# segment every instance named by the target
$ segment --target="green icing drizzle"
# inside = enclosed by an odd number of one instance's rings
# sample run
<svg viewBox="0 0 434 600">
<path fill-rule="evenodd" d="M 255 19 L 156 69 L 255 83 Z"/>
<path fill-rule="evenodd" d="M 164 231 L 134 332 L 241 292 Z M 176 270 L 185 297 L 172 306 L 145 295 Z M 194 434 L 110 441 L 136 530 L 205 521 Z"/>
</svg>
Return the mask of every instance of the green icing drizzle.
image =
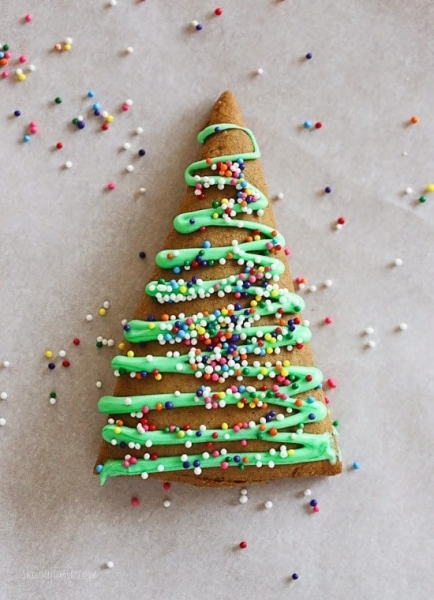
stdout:
<svg viewBox="0 0 434 600">
<path fill-rule="evenodd" d="M 195 173 L 218 163 L 235 162 L 239 166 L 243 161 L 259 158 L 260 154 L 255 137 L 249 129 L 230 124 L 206 127 L 197 137 L 200 143 L 219 131 L 237 129 L 245 132 L 252 142 L 253 151 L 194 162 L 185 170 L 185 181 L 190 187 L 231 186 L 237 190 L 237 197 L 214 202 L 212 207 L 178 215 L 174 220 L 174 227 L 180 233 L 189 234 L 203 227 L 231 227 L 252 230 L 254 240 L 213 248 L 210 243 L 202 248 L 166 249 L 158 253 L 155 263 L 165 269 L 171 269 L 176 276 L 200 264 L 204 266 L 236 260 L 246 271 L 223 279 L 203 280 L 197 276 L 190 281 L 180 277 L 167 280 L 151 281 L 146 287 L 146 293 L 161 303 L 175 303 L 216 294 L 222 297 L 228 294 L 255 296 L 256 305 L 253 309 L 232 310 L 230 315 L 237 318 L 234 326 L 225 312 L 216 309 L 211 314 L 181 315 L 162 321 L 131 321 L 125 331 L 126 340 L 135 343 L 159 340 L 160 344 L 188 342 L 192 349 L 188 353 L 169 352 L 164 356 L 149 356 L 142 357 L 116 356 L 111 365 L 121 373 L 174 373 L 208 377 L 221 383 L 231 376 L 242 382 L 243 377 L 270 378 L 278 382 L 272 390 L 261 391 L 249 385 L 243 394 L 236 386 L 218 394 L 218 402 L 212 401 L 215 391 L 202 385 L 203 395 L 194 392 L 123 397 L 105 396 L 99 401 L 99 410 L 105 413 L 143 415 L 142 409 L 156 410 L 196 406 L 215 408 L 240 403 L 240 398 L 248 404 L 253 396 L 259 404 L 266 403 L 284 407 L 289 415 L 282 414 L 259 425 L 254 423 L 240 429 L 202 429 L 183 432 L 174 429 L 145 431 L 139 421 L 136 428 L 117 425 L 111 420 L 102 433 L 104 439 L 111 444 L 125 443 L 131 448 L 186 444 L 189 449 L 194 443 L 220 441 L 238 442 L 256 439 L 282 444 L 279 450 L 271 448 L 265 452 L 218 453 L 161 457 L 151 461 L 147 452 L 142 459 L 108 460 L 103 466 L 99 478 L 103 484 L 108 476 L 141 474 L 144 479 L 151 473 L 192 468 L 198 476 L 203 468 L 237 466 L 270 466 L 325 460 L 335 463 L 337 459 L 332 433 L 308 434 L 303 432 L 304 423 L 321 421 L 328 414 L 325 405 L 312 397 L 297 402 L 292 396 L 312 390 L 321 384 L 323 374 L 314 367 L 291 366 L 277 362 L 247 361 L 247 355 L 261 357 L 279 353 L 279 348 L 308 342 L 312 334 L 305 325 L 279 326 L 257 324 L 262 316 L 301 312 L 305 306 L 302 298 L 277 284 L 285 268 L 283 262 L 272 254 L 285 246 L 284 237 L 269 225 L 239 217 L 254 214 L 261 217 L 268 201 L 264 194 L 241 176 L 200 176 Z M 243 344 L 236 344 L 236 360 L 229 345 L 196 354 L 196 344 L 204 332 L 211 336 L 228 331 Z M 299 426 L 297 432 L 279 430 Z M 256 274 L 252 279 L 248 277 L 248 272 Z"/>
</svg>

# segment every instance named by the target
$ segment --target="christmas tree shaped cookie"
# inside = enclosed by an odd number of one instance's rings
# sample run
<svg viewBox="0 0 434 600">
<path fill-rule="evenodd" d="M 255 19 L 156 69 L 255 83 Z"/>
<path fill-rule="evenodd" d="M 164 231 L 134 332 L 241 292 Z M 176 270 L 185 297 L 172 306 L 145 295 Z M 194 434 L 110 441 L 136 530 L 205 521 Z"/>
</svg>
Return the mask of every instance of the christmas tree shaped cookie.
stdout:
<svg viewBox="0 0 434 600">
<path fill-rule="evenodd" d="M 198 160 L 186 168 L 187 189 L 163 250 L 157 254 L 155 269 L 133 319 L 125 327 L 125 354 L 114 358 L 112 365 L 118 377 L 114 395 L 101 397 L 98 407 L 108 418 L 95 470 L 103 484 L 109 476 L 130 475 L 213 486 L 269 481 L 274 478 L 338 474 L 342 468 L 337 441 L 321 389 L 322 373 L 315 367 L 308 344 L 312 334 L 302 321 L 303 299 L 294 293 L 285 253 L 285 239 L 276 226 L 260 164 L 258 144 L 252 132 L 246 128 L 231 92 L 224 92 L 213 108 L 207 125 L 197 136 L 202 146 Z"/>
</svg>

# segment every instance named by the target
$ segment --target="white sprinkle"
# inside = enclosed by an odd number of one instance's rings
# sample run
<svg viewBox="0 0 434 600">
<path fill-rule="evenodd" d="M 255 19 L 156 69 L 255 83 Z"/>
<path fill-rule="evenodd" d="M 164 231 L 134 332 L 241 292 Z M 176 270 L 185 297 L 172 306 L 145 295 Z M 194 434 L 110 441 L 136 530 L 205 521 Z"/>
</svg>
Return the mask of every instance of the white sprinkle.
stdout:
<svg viewBox="0 0 434 600">
<path fill-rule="evenodd" d="M 408 329 L 408 325 L 405 323 L 400 323 L 398 327 L 400 331 L 406 331 Z"/>
<path fill-rule="evenodd" d="M 269 509 L 273 507 L 273 502 L 271 501 L 266 501 L 264 504 L 265 508 Z"/>
<path fill-rule="evenodd" d="M 367 347 L 372 348 L 374 348 L 376 346 L 376 342 L 372 340 L 371 340 L 367 343 Z"/>
<path fill-rule="evenodd" d="M 248 491 L 247 489 L 243 488 L 240 490 L 240 494 L 243 495 L 247 495 Z"/>
<path fill-rule="evenodd" d="M 84 120 L 83 116 L 81 115 L 80 114 L 77 118 L 77 120 L 81 122 L 82 121 Z"/>
<path fill-rule="evenodd" d="M 141 478 L 144 480 L 148 479 L 149 476 L 147 472 L 143 472 L 142 474 L 141 472 Z"/>
<path fill-rule="evenodd" d="M 66 351 L 64 350 L 60 350 L 59 352 L 59 356 L 63 358 L 66 356 Z"/>
<path fill-rule="evenodd" d="M 101 115 L 105 120 L 109 115 L 108 111 L 102 111 Z"/>
<path fill-rule="evenodd" d="M 126 105 L 131 106 L 133 105 L 133 100 L 131 99 L 127 99 L 125 102 Z"/>
<path fill-rule="evenodd" d="M 6 368 L 10 366 L 10 362 L 6 360 L 4 362 L 3 360 L 3 364 L 2 362 L 4 368 Z"/>
<path fill-rule="evenodd" d="M 163 505 L 165 508 L 169 508 L 171 505 L 171 504 L 170 500 L 164 500 Z"/>
<path fill-rule="evenodd" d="M 66 161 L 65 164 L 65 168 L 70 169 L 72 166 L 72 162 L 70 161 Z"/>
<path fill-rule="evenodd" d="M 99 388 L 103 387 L 102 386 L 102 382 L 101 381 L 97 381 L 96 383 L 96 387 Z"/>
<path fill-rule="evenodd" d="M 400 258 L 396 258 L 394 261 L 394 265 L 397 266 L 401 266 L 403 264 L 403 260 Z"/>
<path fill-rule="evenodd" d="M 126 170 L 129 172 L 133 172 L 134 170 L 134 166 L 130 164 L 130 166 L 129 164 L 126 168 Z"/>
<path fill-rule="evenodd" d="M 402 156 L 407 156 L 408 152 L 407 154 L 407 151 L 403 151 L 402 154 Z"/>
<path fill-rule="evenodd" d="M 313 285 L 309 287 L 309 291 L 312 292 L 312 293 L 317 291 L 317 286 Z"/>
<path fill-rule="evenodd" d="M 49 399 L 49 403 L 52 405 L 55 405 L 57 400 L 55 400 L 57 399 L 52 397 Z"/>
<path fill-rule="evenodd" d="M 312 493 L 312 492 L 308 487 L 307 489 L 305 489 L 303 493 L 305 497 L 306 496 L 310 496 Z"/>
<path fill-rule="evenodd" d="M 15 71 L 17 75 L 23 74 L 22 73 L 22 69 L 18 68 L 19 69 L 15 69 L 17 70 Z"/>
<path fill-rule="evenodd" d="M 117 4 L 117 0 L 110 0 L 110 6 L 115 7 Z"/>
<path fill-rule="evenodd" d="M 242 504 L 247 503 L 248 499 L 247 495 L 240 495 L 239 500 L 240 503 Z"/>
<path fill-rule="evenodd" d="M 112 569 L 114 567 L 114 563 L 112 561 L 108 561 L 106 562 L 106 566 L 108 569 Z"/>
<path fill-rule="evenodd" d="M 6 419 L 4 418 L 0 418 L 0 426 L 2 427 L 6 425 Z"/>
<path fill-rule="evenodd" d="M 132 54 L 134 51 L 133 47 L 130 46 L 126 48 L 126 52 L 129 54 Z"/>
<path fill-rule="evenodd" d="M 365 328 L 364 333 L 367 335 L 372 335 L 374 332 L 374 328 L 370 327 L 366 327 L 368 328 Z"/>
<path fill-rule="evenodd" d="M 73 38 L 69 37 L 68 36 L 65 40 L 65 43 L 68 44 L 72 44 L 73 42 Z"/>
<path fill-rule="evenodd" d="M 258 68 L 257 70 L 257 74 L 259 75 L 263 75 L 264 71 L 263 68 Z"/>
<path fill-rule="evenodd" d="M 283 192 L 279 192 L 278 194 L 277 192 L 276 199 L 281 200 L 285 197 L 284 196 Z"/>
<path fill-rule="evenodd" d="M 86 321 L 88 321 L 89 322 L 93 320 L 93 316 L 90 314 L 89 313 L 86 317 Z"/>
<path fill-rule="evenodd" d="M 8 394 L 6 392 L 2 392 L 0 395 L 0 399 L 2 400 L 6 400 L 8 398 Z"/>
<path fill-rule="evenodd" d="M 304 320 L 303 323 L 306 327 L 309 327 L 310 325 L 310 321 L 308 320 Z"/>
<path fill-rule="evenodd" d="M 35 65 L 34 64 L 30 64 L 28 67 L 28 69 L 30 72 L 34 72 L 36 69 Z"/>
<path fill-rule="evenodd" d="M 125 150 L 129 150 L 131 148 L 131 144 L 129 142 L 125 142 L 123 145 L 123 147 Z"/>
<path fill-rule="evenodd" d="M 137 127 L 136 130 L 136 134 L 140 135 L 141 134 L 143 133 L 143 128 L 141 127 Z"/>
<path fill-rule="evenodd" d="M 409 187 L 405 188 L 405 192 L 408 196 L 409 195 L 413 193 L 413 188 Z"/>
<path fill-rule="evenodd" d="M 192 26 L 195 27 L 200 23 L 196 20 L 193 20 L 191 23 Z"/>
<path fill-rule="evenodd" d="M 109 309 L 111 305 L 109 301 L 104 301 L 103 303 L 103 307 L 107 309 Z"/>
<path fill-rule="evenodd" d="M 110 347 L 114 346 L 115 343 L 113 339 L 108 339 L 107 344 Z"/>
<path fill-rule="evenodd" d="M 335 226 L 336 230 L 338 230 L 342 229 L 343 225 L 339 223 L 338 222 Z"/>
<path fill-rule="evenodd" d="M 331 279 L 327 279 L 324 283 L 324 286 L 327 287 L 331 287 L 333 283 Z"/>
<path fill-rule="evenodd" d="M 139 191 L 142 195 L 143 194 L 146 192 L 146 188 L 142 187 L 140 189 L 139 187 Z"/>
<path fill-rule="evenodd" d="M 126 319 L 122 319 L 121 324 L 123 326 L 125 326 L 128 322 L 128 320 Z"/>
</svg>

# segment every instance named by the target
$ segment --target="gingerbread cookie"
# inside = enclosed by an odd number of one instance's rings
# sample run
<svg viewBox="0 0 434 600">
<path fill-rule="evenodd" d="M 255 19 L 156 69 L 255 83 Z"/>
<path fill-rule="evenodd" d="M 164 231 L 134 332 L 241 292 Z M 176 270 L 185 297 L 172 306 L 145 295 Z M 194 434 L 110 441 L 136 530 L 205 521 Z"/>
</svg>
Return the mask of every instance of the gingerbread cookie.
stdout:
<svg viewBox="0 0 434 600">
<path fill-rule="evenodd" d="M 95 470 L 103 484 L 110 476 L 131 475 L 211 486 L 224 486 L 269 481 L 275 478 L 338 474 L 342 468 L 336 436 L 322 392 L 322 373 L 315 367 L 309 345 L 311 330 L 302 321 L 303 299 L 295 294 L 286 258 L 284 236 L 277 230 L 260 164 L 258 144 L 252 132 L 246 128 L 232 93 L 224 92 L 213 108 L 207 125 L 197 136 L 202 146 L 198 160 L 186 168 L 185 179 L 188 187 L 163 250 L 157 254 L 155 270 L 133 318 L 125 327 L 125 353 L 111 361 L 118 379 L 113 396 L 102 397 L 97 408 L 108 417 Z"/>
</svg>

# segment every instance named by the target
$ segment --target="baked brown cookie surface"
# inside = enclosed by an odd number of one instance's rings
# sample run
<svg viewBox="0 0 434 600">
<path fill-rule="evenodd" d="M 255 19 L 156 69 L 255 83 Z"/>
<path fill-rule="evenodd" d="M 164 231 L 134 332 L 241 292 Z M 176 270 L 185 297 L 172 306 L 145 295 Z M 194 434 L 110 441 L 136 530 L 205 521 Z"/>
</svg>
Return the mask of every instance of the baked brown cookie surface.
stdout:
<svg viewBox="0 0 434 600">
<path fill-rule="evenodd" d="M 322 392 L 322 373 L 315 367 L 309 343 L 312 334 L 301 318 L 304 302 L 294 291 L 285 253 L 285 242 L 276 225 L 259 159 L 259 149 L 253 133 L 247 129 L 231 92 L 224 92 L 214 105 L 206 128 L 197 137 L 202 144 L 198 160 L 187 168 L 185 176 L 187 187 L 171 232 L 156 259 L 156 266 L 132 320 L 125 327 L 125 355 L 115 357 L 112 364 L 118 377 L 113 396 L 104 396 L 99 402 L 99 410 L 109 416 L 95 468 L 103 484 L 109 476 L 131 475 L 210 486 L 224 486 L 269 481 L 275 478 L 338 474 L 342 468 L 336 436 Z"/>
</svg>

